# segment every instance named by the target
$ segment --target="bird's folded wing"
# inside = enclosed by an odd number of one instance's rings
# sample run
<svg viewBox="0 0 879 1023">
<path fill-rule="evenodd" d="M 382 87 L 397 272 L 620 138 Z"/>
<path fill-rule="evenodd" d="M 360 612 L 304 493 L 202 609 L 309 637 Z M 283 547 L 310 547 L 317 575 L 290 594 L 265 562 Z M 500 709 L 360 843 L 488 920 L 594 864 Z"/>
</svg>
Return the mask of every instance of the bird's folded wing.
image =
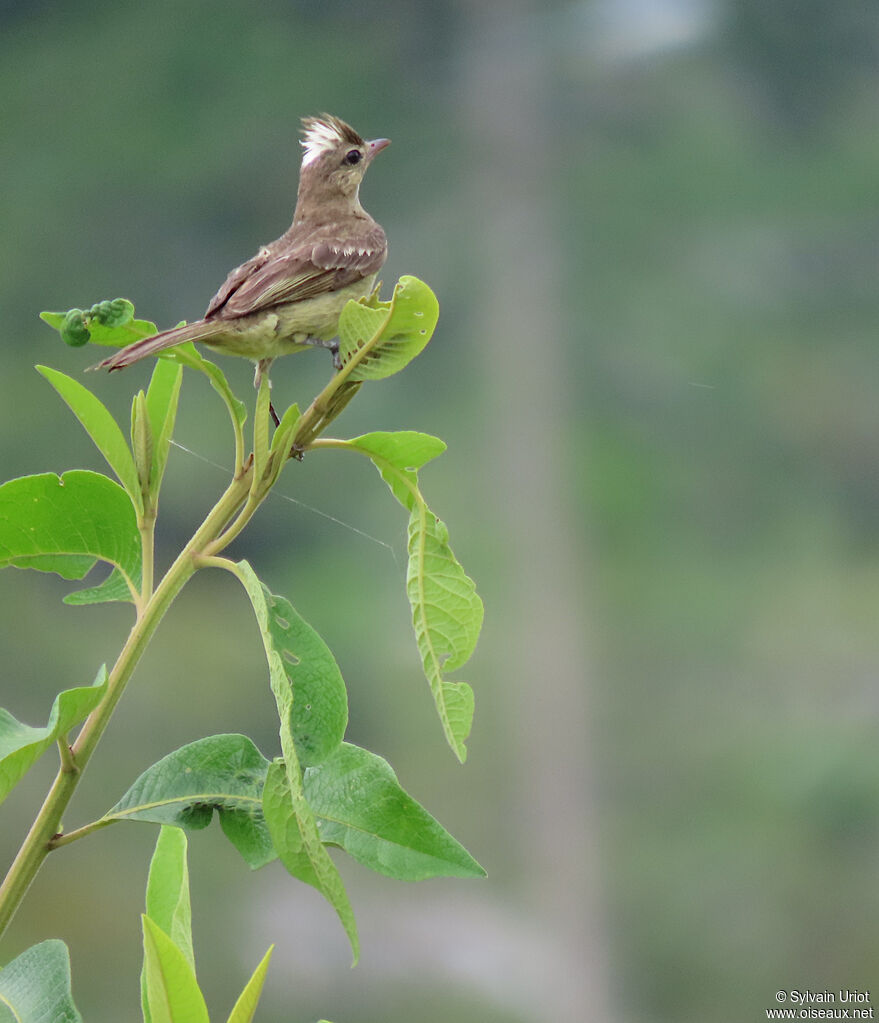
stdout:
<svg viewBox="0 0 879 1023">
<path fill-rule="evenodd" d="M 385 261 L 387 250 L 385 234 L 379 224 L 371 224 L 365 231 L 343 241 L 326 229 L 309 234 L 297 244 L 265 250 L 233 271 L 210 304 L 206 317 L 240 317 L 278 304 L 299 301 L 343 288 L 377 272 Z"/>
</svg>

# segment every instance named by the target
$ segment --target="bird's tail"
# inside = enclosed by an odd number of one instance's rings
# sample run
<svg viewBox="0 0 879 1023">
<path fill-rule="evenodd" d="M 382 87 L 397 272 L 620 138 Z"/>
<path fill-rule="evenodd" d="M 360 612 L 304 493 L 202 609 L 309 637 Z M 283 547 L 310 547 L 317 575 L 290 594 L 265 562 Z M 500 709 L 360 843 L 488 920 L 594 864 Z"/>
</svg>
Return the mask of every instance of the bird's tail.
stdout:
<svg viewBox="0 0 879 1023">
<path fill-rule="evenodd" d="M 221 332 L 222 326 L 207 320 L 199 320 L 182 326 L 164 331 L 150 337 L 135 342 L 119 350 L 115 354 L 90 368 L 95 369 L 106 369 L 110 371 L 124 368 L 148 356 L 190 340 L 207 340 Z"/>
</svg>

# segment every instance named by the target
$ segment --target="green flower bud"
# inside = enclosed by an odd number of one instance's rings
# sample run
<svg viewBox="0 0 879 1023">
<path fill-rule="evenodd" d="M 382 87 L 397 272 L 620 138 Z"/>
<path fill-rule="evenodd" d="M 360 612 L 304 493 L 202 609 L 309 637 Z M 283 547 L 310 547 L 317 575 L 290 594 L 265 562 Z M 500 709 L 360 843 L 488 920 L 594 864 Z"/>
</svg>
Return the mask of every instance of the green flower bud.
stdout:
<svg viewBox="0 0 879 1023">
<path fill-rule="evenodd" d="M 91 335 L 83 320 L 83 312 L 79 309 L 71 309 L 67 313 L 60 331 L 63 341 L 73 347 L 80 347 L 86 344 L 90 339 Z"/>
<path fill-rule="evenodd" d="M 94 305 L 86 315 L 93 317 L 98 323 L 109 328 L 115 328 L 123 325 L 133 319 L 134 307 L 129 300 L 122 298 L 111 300 L 104 300 Z"/>
</svg>

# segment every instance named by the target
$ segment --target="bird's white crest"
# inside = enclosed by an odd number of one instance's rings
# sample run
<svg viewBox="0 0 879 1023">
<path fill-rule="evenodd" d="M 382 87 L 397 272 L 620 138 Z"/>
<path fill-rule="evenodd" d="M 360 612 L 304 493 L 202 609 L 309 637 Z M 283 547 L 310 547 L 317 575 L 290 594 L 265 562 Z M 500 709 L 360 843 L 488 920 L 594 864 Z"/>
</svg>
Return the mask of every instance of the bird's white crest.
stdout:
<svg viewBox="0 0 879 1023">
<path fill-rule="evenodd" d="M 319 119 L 312 120 L 301 141 L 304 151 L 302 166 L 307 166 L 316 160 L 324 153 L 336 147 L 343 138 L 342 134 L 337 126 L 330 122 Z"/>
</svg>

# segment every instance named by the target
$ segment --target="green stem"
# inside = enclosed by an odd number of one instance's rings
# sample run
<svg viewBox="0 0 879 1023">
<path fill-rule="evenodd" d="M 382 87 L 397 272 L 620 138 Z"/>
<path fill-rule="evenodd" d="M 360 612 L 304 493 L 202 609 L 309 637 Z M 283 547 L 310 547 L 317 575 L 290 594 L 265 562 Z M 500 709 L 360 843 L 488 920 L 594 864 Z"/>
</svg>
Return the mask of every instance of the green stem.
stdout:
<svg viewBox="0 0 879 1023">
<path fill-rule="evenodd" d="M 218 536 L 246 499 L 250 486 L 250 471 L 244 471 L 230 485 L 170 568 L 139 616 L 109 676 L 106 695 L 86 721 L 62 766 L 0 889 L 0 936 L 4 932 L 49 851 L 61 842 L 61 820 L 76 787 L 144 650 L 169 606 L 196 569 L 198 558 L 207 545 Z"/>
<path fill-rule="evenodd" d="M 103 818 L 69 832 L 57 835 L 49 841 L 49 849 L 50 851 L 71 843 L 77 840 L 93 833 L 116 822 L 113 818 Z"/>
<path fill-rule="evenodd" d="M 141 603 L 145 607 L 152 597 L 154 584 L 154 556 L 155 514 L 139 518 L 138 527 L 141 539 L 142 559 Z"/>
</svg>

